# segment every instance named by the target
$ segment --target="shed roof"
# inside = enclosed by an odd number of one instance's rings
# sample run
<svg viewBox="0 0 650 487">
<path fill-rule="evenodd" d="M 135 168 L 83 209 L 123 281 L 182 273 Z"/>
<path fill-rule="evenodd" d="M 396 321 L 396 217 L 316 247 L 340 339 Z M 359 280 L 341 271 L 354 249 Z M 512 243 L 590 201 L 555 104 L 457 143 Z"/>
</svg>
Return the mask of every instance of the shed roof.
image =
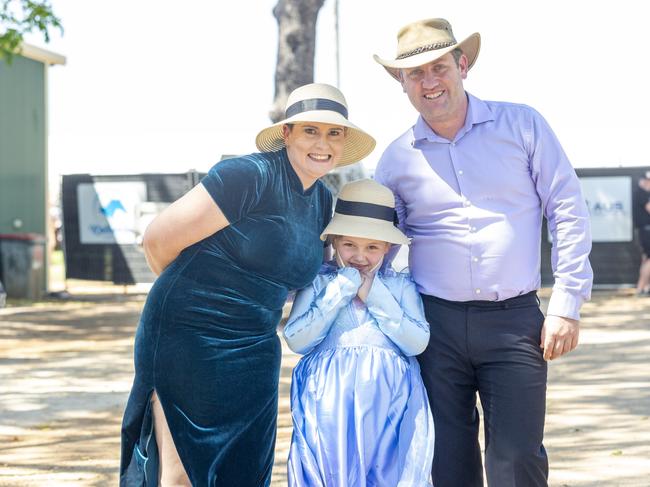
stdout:
<svg viewBox="0 0 650 487">
<path fill-rule="evenodd" d="M 65 57 L 59 54 L 23 42 L 20 52 L 21 55 L 30 59 L 38 61 L 48 65 L 53 65 L 57 64 L 61 65 L 65 65 L 66 61 Z"/>
</svg>

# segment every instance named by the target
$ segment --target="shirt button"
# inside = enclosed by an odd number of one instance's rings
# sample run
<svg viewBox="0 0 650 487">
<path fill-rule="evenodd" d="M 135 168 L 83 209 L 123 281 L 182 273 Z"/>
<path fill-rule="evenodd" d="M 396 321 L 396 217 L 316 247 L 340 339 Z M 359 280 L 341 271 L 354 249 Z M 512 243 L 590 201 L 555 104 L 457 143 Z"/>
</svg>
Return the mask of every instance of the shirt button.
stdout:
<svg viewBox="0 0 650 487">
<path fill-rule="evenodd" d="M 475 288 L 475 293 L 478 294 L 482 293 L 481 292 L 481 290 L 477 288 L 476 290 Z"/>
<path fill-rule="evenodd" d="M 476 232 L 476 230 L 477 230 L 475 226 L 471 226 L 473 227 L 470 227 L 470 232 Z"/>
<path fill-rule="evenodd" d="M 479 260 L 479 258 L 477 257 L 473 257 L 473 262 L 478 262 Z"/>
<path fill-rule="evenodd" d="M 463 175 L 463 170 L 459 170 L 458 173 L 459 175 Z"/>
<path fill-rule="evenodd" d="M 471 201 L 467 200 L 466 199 L 463 203 L 464 208 L 465 207 L 467 207 L 471 206 Z"/>
</svg>

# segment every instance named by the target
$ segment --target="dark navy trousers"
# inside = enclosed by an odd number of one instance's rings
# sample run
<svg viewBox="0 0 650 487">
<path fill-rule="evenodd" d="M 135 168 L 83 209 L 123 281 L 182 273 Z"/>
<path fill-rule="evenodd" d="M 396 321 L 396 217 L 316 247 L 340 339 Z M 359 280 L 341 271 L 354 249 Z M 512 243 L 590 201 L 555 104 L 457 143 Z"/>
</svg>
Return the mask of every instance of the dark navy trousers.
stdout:
<svg viewBox="0 0 650 487">
<path fill-rule="evenodd" d="M 432 330 L 429 346 L 418 358 L 431 405 L 435 424 L 435 451 L 432 471 L 434 487 L 483 487 L 483 471 L 478 436 L 479 418 L 477 407 L 477 392 L 483 409 L 485 440 L 485 469 L 489 487 L 547 487 L 548 459 L 542 443 L 544 430 L 547 368 L 539 344 L 544 318 L 535 292 L 528 294 L 497 302 L 480 301 L 454 302 L 422 294 L 426 317 Z"/>
</svg>

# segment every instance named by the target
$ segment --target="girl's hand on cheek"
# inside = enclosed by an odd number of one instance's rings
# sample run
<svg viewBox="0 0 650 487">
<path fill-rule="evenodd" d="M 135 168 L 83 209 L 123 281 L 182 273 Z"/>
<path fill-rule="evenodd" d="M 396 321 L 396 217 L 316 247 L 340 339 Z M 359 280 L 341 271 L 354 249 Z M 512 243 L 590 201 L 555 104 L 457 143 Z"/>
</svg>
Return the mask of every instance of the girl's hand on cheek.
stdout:
<svg viewBox="0 0 650 487">
<path fill-rule="evenodd" d="M 358 291 L 357 296 L 364 302 L 365 302 L 369 293 L 374 278 L 375 272 L 369 273 L 361 273 L 361 277 L 362 281 Z"/>
</svg>

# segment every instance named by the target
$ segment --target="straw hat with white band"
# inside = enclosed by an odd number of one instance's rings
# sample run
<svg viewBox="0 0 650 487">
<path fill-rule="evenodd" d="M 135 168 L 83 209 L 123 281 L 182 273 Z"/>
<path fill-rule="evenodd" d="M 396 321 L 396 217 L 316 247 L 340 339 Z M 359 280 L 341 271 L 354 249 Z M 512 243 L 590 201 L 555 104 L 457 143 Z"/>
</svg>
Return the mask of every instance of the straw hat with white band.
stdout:
<svg viewBox="0 0 650 487">
<path fill-rule="evenodd" d="M 461 42 L 457 42 L 453 34 L 451 26 L 446 19 L 437 18 L 421 20 L 408 24 L 399 30 L 397 37 L 398 42 L 396 58 L 394 60 L 388 59 L 383 59 L 376 55 L 372 57 L 386 69 L 393 78 L 401 82 L 399 70 L 421 66 L 436 60 L 457 48 L 461 49 L 468 59 L 468 70 L 473 66 L 480 51 L 480 36 L 478 32 L 472 34 Z"/>
<path fill-rule="evenodd" d="M 371 179 L 361 179 L 347 184 L 341 189 L 336 203 L 334 215 L 332 219 L 321 235 L 321 240 L 325 240 L 330 235 L 340 235 L 364 238 L 373 240 L 384 241 L 395 244 L 409 244 L 409 239 L 394 225 L 395 219 L 395 210 L 394 195 L 390 189 Z"/>
<path fill-rule="evenodd" d="M 283 125 L 304 122 L 315 122 L 341 126 L 347 128 L 343 155 L 336 166 L 341 166 L 357 162 L 371 153 L 376 144 L 375 139 L 353 124 L 348 119 L 348 110 L 346 101 L 340 90 L 328 84 L 313 83 L 298 88 L 291 93 L 287 101 L 284 119 L 262 130 L 256 137 L 256 144 L 258 149 L 263 152 L 277 151 L 285 146 L 282 129 Z"/>
</svg>

